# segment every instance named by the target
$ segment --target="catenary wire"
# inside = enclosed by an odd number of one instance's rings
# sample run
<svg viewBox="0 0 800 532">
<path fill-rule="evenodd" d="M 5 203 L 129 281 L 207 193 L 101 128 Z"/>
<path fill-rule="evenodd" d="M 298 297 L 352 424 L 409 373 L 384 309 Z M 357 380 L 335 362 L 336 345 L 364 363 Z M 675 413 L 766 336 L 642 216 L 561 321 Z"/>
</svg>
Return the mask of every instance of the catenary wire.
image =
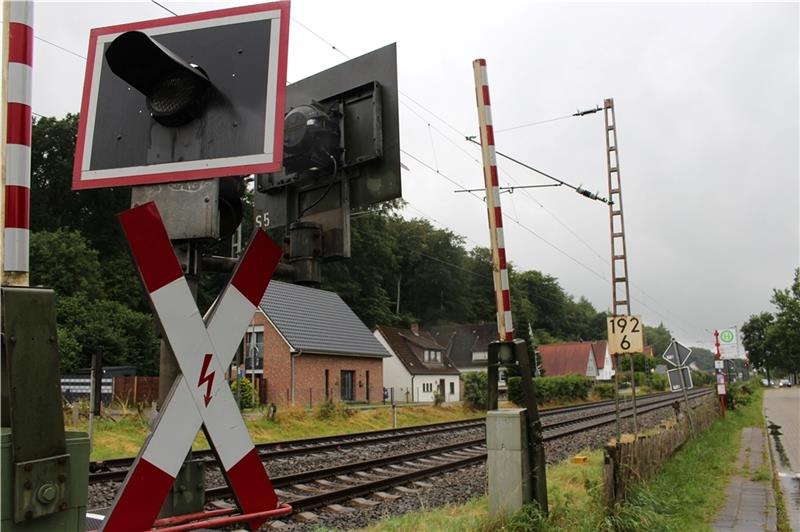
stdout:
<svg viewBox="0 0 800 532">
<path fill-rule="evenodd" d="M 461 137 L 466 137 L 463 132 L 458 129 L 445 119 L 404 92 L 399 90 L 401 95 L 435 118 Z M 527 231 L 597 276 L 606 281 L 607 279 L 545 239 L 523 224 L 516 218 L 508 217 L 518 225 Z M 524 194 L 534 201 L 561 225 L 577 238 L 602 260 L 608 264 L 608 260 L 603 258 L 572 230 L 545 208 L 543 204 L 533 198 L 529 193 Z M 293 21 L 347 59 L 351 58 L 350 56 L 292 16 Z M 34 36 L 38 40 L 79 58 L 86 60 L 84 56 L 39 36 Z M 516 126 L 496 131 L 502 132 L 568 118 L 576 115 L 565 115 L 565 116 Z M 443 173 L 431 167 L 416 157 L 404 150 L 407 155 L 449 181 L 456 183 Z M 151 0 L 152 3 L 173 15 L 178 16 L 175 12 L 155 0 Z M 662 305 L 635 283 L 630 283 L 640 292 Z M 663 316 L 640 300 L 638 302 L 658 315 Z M 443 133 L 426 121 L 429 127 L 436 129 L 445 139 L 452 143 Z M 404 102 L 404 106 L 425 120 L 425 119 Z M 41 118 L 45 117 L 37 113 L 32 113 Z M 512 178 L 505 172 L 508 179 Z"/>
</svg>

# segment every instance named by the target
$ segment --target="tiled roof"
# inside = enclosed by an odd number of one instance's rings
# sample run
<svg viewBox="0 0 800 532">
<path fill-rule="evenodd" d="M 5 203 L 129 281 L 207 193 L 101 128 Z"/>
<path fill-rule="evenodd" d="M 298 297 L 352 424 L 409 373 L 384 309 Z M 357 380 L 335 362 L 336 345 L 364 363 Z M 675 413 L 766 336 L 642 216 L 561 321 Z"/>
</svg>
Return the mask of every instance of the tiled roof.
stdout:
<svg viewBox="0 0 800 532">
<path fill-rule="evenodd" d="M 538 348 L 541 358 L 545 376 L 560 376 L 576 374 L 585 376 L 588 368 L 589 360 L 589 356 L 593 356 L 592 342 L 575 342 L 571 343 L 549 344 L 539 346 Z"/>
<path fill-rule="evenodd" d="M 422 374 L 429 375 L 451 375 L 460 373 L 447 356 L 445 352 L 445 347 L 436 342 L 429 333 L 422 331 L 417 335 L 406 329 L 401 329 L 385 326 L 378 326 L 377 329 L 397 357 L 410 373 L 416 375 Z M 426 363 L 416 354 L 415 350 L 421 353 L 422 349 L 432 349 L 442 351 L 442 364 Z"/>
<path fill-rule="evenodd" d="M 261 308 L 289 343 L 293 350 L 311 353 L 373 357 L 387 357 L 391 356 L 372 334 L 366 326 L 336 293 L 273 280 L 269 284 L 268 288 L 260 304 Z"/>
<path fill-rule="evenodd" d="M 486 352 L 490 342 L 498 339 L 497 325 L 493 323 L 473 325 L 454 325 L 431 327 L 430 331 L 436 341 L 442 345 L 447 346 L 447 353 L 453 363 L 459 368 L 486 367 L 488 361 L 484 360 L 473 361 L 472 352 Z"/>
</svg>

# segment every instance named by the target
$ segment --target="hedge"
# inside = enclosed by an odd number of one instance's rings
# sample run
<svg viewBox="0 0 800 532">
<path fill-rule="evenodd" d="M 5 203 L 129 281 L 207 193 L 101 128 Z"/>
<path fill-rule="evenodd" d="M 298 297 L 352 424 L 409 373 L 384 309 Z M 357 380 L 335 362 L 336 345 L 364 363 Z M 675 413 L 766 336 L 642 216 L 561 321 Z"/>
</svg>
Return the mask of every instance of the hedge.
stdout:
<svg viewBox="0 0 800 532">
<path fill-rule="evenodd" d="M 534 380 L 534 387 L 537 400 L 539 404 L 551 401 L 557 401 L 586 400 L 593 383 L 593 379 L 578 375 L 558 377 L 539 377 Z M 524 397 L 521 385 L 521 377 L 510 377 L 508 381 L 508 396 L 511 401 L 520 406 L 524 406 Z"/>
</svg>

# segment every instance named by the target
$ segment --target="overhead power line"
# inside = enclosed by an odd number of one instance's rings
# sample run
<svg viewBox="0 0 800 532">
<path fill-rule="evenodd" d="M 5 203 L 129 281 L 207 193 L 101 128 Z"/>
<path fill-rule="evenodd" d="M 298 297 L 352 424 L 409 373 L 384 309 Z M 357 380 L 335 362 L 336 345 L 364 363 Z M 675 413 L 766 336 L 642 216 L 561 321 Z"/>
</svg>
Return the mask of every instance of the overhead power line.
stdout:
<svg viewBox="0 0 800 532">
<path fill-rule="evenodd" d="M 69 49 L 38 36 L 35 36 L 35 39 L 50 45 L 65 52 L 82 59 L 85 61 L 86 57 Z"/>
<path fill-rule="evenodd" d="M 464 133 L 438 114 L 408 95 L 402 91 L 398 91 L 400 95 L 433 117 L 462 138 L 465 137 Z M 515 223 L 555 249 L 605 281 L 605 278 L 542 237 L 523 224 L 518 219 L 508 217 Z M 536 203 L 542 208 L 561 225 L 577 238 L 604 262 L 608 263 L 607 259 L 603 259 L 599 254 L 574 231 L 561 221 L 540 202 L 524 190 L 524 195 Z M 408 104 L 401 100 L 401 104 L 427 123 L 429 127 L 436 131 L 446 140 L 455 146 L 472 160 L 480 164 L 480 162 L 434 126 Z M 507 131 L 567 118 L 574 116 L 581 116 L 601 110 L 597 109 L 585 111 L 579 111 L 573 114 L 546 120 L 519 125 L 495 132 Z M 349 55 L 293 17 L 293 21 L 347 59 L 351 59 Z M 464 187 L 445 174 L 413 155 L 405 151 L 403 152 L 436 174 L 460 187 Z M 86 57 L 67 48 L 36 35 L 36 39 L 81 59 L 86 60 Z M 153 4 L 175 16 L 180 15 L 155 0 L 150 0 Z M 498 167 L 501 172 L 510 180 L 517 183 L 507 172 Z M 641 301 L 637 301 L 658 315 L 663 317 L 662 315 Z M 639 287 L 634 285 L 642 293 L 655 300 Z M 32 113 L 36 116 L 43 118 L 45 117 L 37 113 Z M 483 199 L 471 192 L 470 193 L 482 200 Z M 514 161 L 523 166 L 528 166 L 522 163 Z M 523 188 L 521 186 L 508 188 Z M 578 187 L 571 187 L 578 191 Z M 528 168 L 534 171 L 539 172 L 535 169 Z M 553 177 L 543 173 L 547 177 Z"/>
<path fill-rule="evenodd" d="M 598 106 L 594 108 L 582 111 L 579 110 L 571 114 L 553 118 L 532 122 L 493 131 L 496 133 L 500 133 L 534 126 L 575 117 L 579 117 L 598 112 L 603 109 Z"/>
<path fill-rule="evenodd" d="M 152 3 L 163 9 L 168 12 L 174 16 L 178 16 L 178 14 L 160 3 L 155 0 L 151 0 Z"/>
<path fill-rule="evenodd" d="M 495 149 L 496 154 L 521 166 L 537 173 L 558 183 L 574 190 L 578 193 L 590 199 L 596 200 L 611 205 L 612 202 L 602 197 L 597 193 L 593 193 L 579 186 L 575 186 L 569 183 L 551 175 L 535 168 L 532 166 L 505 154 Z M 466 140 L 479 146 L 482 144 L 476 140 L 474 136 L 466 136 Z"/>
</svg>

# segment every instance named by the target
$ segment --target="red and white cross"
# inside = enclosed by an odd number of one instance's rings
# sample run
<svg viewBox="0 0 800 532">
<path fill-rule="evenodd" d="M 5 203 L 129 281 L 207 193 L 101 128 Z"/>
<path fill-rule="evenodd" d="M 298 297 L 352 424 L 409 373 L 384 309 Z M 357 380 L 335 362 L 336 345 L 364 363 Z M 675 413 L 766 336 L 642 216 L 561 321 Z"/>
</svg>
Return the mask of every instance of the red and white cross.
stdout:
<svg viewBox="0 0 800 532">
<path fill-rule="evenodd" d="M 164 405 L 154 428 L 129 472 L 102 527 L 102 531 L 150 530 L 199 429 L 203 426 L 242 512 L 250 514 L 277 508 L 277 497 L 250 437 L 224 375 L 263 295 L 281 256 L 281 251 L 261 229 L 257 230 L 207 322 L 203 321 L 177 259 L 155 204 L 149 203 L 121 213 L 120 219 L 138 269 L 154 309 L 181 370 Z M 256 530 L 263 520 L 250 520 L 251 529 Z"/>
</svg>

